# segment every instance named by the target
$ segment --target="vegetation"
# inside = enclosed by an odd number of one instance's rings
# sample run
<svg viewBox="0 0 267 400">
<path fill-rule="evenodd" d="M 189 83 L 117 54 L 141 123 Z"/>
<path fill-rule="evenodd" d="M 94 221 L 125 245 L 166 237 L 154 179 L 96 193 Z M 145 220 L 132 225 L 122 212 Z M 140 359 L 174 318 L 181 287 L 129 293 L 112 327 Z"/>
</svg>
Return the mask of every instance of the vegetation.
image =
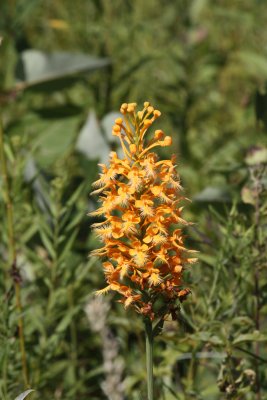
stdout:
<svg viewBox="0 0 267 400">
<path fill-rule="evenodd" d="M 185 208 L 184 219 L 195 223 L 185 227 L 187 247 L 199 250 L 199 261 L 184 273 L 184 283 L 192 291 L 178 311 L 168 318 L 156 338 L 154 352 L 155 398 L 164 400 L 223 399 L 265 400 L 267 393 L 267 319 L 266 296 L 267 233 L 266 224 L 267 200 L 267 104 L 266 96 L 267 58 L 265 21 L 267 16 L 266 3 L 262 0 L 225 0 L 123 1 L 81 0 L 74 1 L 9 0 L 0 4 L 0 109 L 1 117 L 0 144 L 0 212 L 1 220 L 0 267 L 0 399 L 12 400 L 29 388 L 36 390 L 27 397 L 34 399 L 86 399 L 137 400 L 146 398 L 145 342 L 142 321 L 131 309 L 125 311 L 112 293 L 100 299 L 93 293 L 104 286 L 101 261 L 87 254 L 101 246 L 90 226 L 98 220 L 85 214 L 98 208 L 97 198 L 89 195 L 98 173 L 98 162 L 107 163 L 109 151 L 118 148 L 119 141 L 111 133 L 121 103 L 135 101 L 142 104 L 146 99 L 163 112 L 159 123 L 155 120 L 155 129 L 161 129 L 173 138 L 173 146 L 160 149 L 161 157 L 166 159 L 175 153 L 185 195 L 193 201 Z"/>
</svg>

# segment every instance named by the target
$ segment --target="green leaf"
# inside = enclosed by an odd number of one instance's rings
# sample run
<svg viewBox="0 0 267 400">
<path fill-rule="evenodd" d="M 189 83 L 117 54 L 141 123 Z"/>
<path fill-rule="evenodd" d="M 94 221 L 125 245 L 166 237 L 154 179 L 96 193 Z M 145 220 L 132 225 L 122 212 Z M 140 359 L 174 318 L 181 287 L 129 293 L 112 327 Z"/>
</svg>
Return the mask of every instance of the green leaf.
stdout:
<svg viewBox="0 0 267 400">
<path fill-rule="evenodd" d="M 13 152 L 9 144 L 5 142 L 4 145 L 4 149 L 8 160 L 12 163 L 14 163 L 15 159 L 14 153 Z"/>
<path fill-rule="evenodd" d="M 109 157 L 110 149 L 109 145 L 102 132 L 101 127 L 94 110 L 91 110 L 89 114 L 86 121 L 81 130 L 77 139 L 76 145 L 76 149 L 80 152 L 84 154 L 88 159 L 99 159 L 101 163 L 106 163 Z"/>
<path fill-rule="evenodd" d="M 57 121 L 52 121 L 48 124 L 44 124 L 42 128 L 39 128 L 39 135 L 35 142 L 35 146 L 37 147 L 36 156 L 39 165 L 44 168 L 49 166 L 55 162 L 67 152 L 70 148 L 75 139 L 76 130 L 79 120 L 77 117 L 72 117 L 55 120 Z"/>
<path fill-rule="evenodd" d="M 33 88 L 39 90 L 47 89 L 48 82 L 53 84 L 49 85 L 49 89 L 59 89 L 58 82 L 64 87 L 70 83 L 71 76 L 79 73 L 83 73 L 100 69 L 109 65 L 110 61 L 105 58 L 99 58 L 80 53 L 57 52 L 53 53 L 47 53 L 34 49 L 30 49 L 21 53 L 21 57 L 17 69 L 17 79 L 22 83 L 22 87 L 29 88 Z"/>
<path fill-rule="evenodd" d="M 202 13 L 205 9 L 207 5 L 207 0 L 195 0 L 190 7 L 190 15 L 193 21 L 198 21 Z"/>
<path fill-rule="evenodd" d="M 67 255 L 71 248 L 77 236 L 79 230 L 77 229 L 75 230 L 74 230 L 66 243 L 61 253 L 58 261 L 59 263 L 64 260 L 64 259 Z"/>
<path fill-rule="evenodd" d="M 216 345 L 222 345 L 223 343 L 223 342 L 219 337 L 214 335 L 210 332 L 197 332 L 197 333 L 190 335 L 190 338 L 194 340 L 206 342 Z"/>
<path fill-rule="evenodd" d="M 256 197 L 257 195 L 256 190 L 248 187 L 243 187 L 241 192 L 241 196 L 242 200 L 245 204 L 250 204 L 254 206 L 256 205 Z"/>
<path fill-rule="evenodd" d="M 267 341 L 267 335 L 265 334 L 263 334 L 258 331 L 254 331 L 253 333 L 243 334 L 239 335 L 233 342 L 234 345 L 244 342 L 254 342 Z"/>
<path fill-rule="evenodd" d="M 238 316 L 240 317 L 236 317 L 232 319 L 231 320 L 231 326 L 232 324 L 235 325 L 244 326 L 248 326 L 252 327 L 254 323 L 254 322 L 250 317 L 246 316 Z"/>
<path fill-rule="evenodd" d="M 49 107 L 35 108 L 32 110 L 37 114 L 43 119 L 51 119 L 51 120 L 55 119 L 66 118 L 74 116 L 81 115 L 82 113 L 82 108 L 72 104 L 65 104 L 67 105 Z"/>
<path fill-rule="evenodd" d="M 230 191 L 228 187 L 206 187 L 203 191 L 196 195 L 193 200 L 195 201 L 202 202 L 231 202 L 231 196 Z"/>
<path fill-rule="evenodd" d="M 84 189 L 86 185 L 86 183 L 82 183 L 74 192 L 68 200 L 66 204 L 67 207 L 69 207 L 73 205 L 78 199 L 81 196 L 82 192 Z"/>
<path fill-rule="evenodd" d="M 250 51 L 237 51 L 232 57 L 232 61 L 235 63 L 240 63 L 240 64 L 245 71 L 252 77 L 257 78 L 255 79 L 263 78 L 261 79 L 267 78 L 267 61 L 266 57 L 265 57 L 259 53 L 254 52 Z"/>
<path fill-rule="evenodd" d="M 75 314 L 80 311 L 80 306 L 77 306 L 70 310 L 68 310 L 68 311 L 61 321 L 58 325 L 56 329 L 56 332 L 59 333 L 63 332 L 70 324 Z"/>
<path fill-rule="evenodd" d="M 46 220 L 40 215 L 37 221 L 38 227 L 40 232 L 44 232 L 50 240 L 53 240 L 54 234 L 52 228 Z"/>
<path fill-rule="evenodd" d="M 257 148 L 255 148 L 250 151 L 245 160 L 246 164 L 250 166 L 252 166 L 262 164 L 266 164 L 267 162 L 267 148 L 261 147 Z"/>
<path fill-rule="evenodd" d="M 41 239 L 46 249 L 52 258 L 54 259 L 56 258 L 56 254 L 55 250 L 51 241 L 43 230 L 40 230 L 39 234 L 40 232 Z"/>
<path fill-rule="evenodd" d="M 21 241 L 24 243 L 28 242 L 37 232 L 38 230 L 38 225 L 36 224 L 31 224 L 28 229 L 23 232 L 22 231 L 21 237 Z"/>
<path fill-rule="evenodd" d="M 66 219 L 64 215 L 64 217 L 60 223 L 60 227 L 65 229 L 66 234 L 67 233 L 77 226 L 85 216 L 84 210 L 80 212 L 77 212 L 77 214 L 73 216 L 71 220 L 69 222 L 65 227 L 64 226 L 67 222 L 70 216 L 70 212 L 66 214 Z"/>
<path fill-rule="evenodd" d="M 30 389 L 28 390 L 27 390 L 22 393 L 18 396 L 17 396 L 15 400 L 24 400 L 28 395 L 34 391 L 35 390 Z"/>
</svg>

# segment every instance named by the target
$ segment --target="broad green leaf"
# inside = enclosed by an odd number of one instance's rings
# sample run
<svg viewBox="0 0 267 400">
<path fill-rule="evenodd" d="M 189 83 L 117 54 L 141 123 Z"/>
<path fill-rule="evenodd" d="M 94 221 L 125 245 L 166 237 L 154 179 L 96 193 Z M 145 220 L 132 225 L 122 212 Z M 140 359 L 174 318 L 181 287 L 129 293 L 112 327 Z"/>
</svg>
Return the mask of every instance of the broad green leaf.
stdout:
<svg viewBox="0 0 267 400">
<path fill-rule="evenodd" d="M 79 73 L 83 73 L 103 68 L 110 64 L 110 60 L 103 58 L 99 58 L 79 53 L 71 53 L 63 52 L 47 53 L 34 49 L 23 51 L 17 69 L 17 78 L 22 83 L 22 87 L 35 87 L 37 89 L 39 84 L 41 89 L 49 83 L 55 84 L 55 81 L 63 79 Z M 66 84 L 70 82 L 67 79 Z M 62 86 L 65 86 L 64 81 Z"/>
<path fill-rule="evenodd" d="M 49 107 L 35 108 L 32 110 L 37 114 L 43 119 L 54 120 L 54 119 L 67 118 L 74 116 L 81 115 L 82 113 L 82 108 L 72 104 L 65 104 L 67 105 Z"/>
<path fill-rule="evenodd" d="M 77 117 L 71 117 L 52 121 L 48 124 L 44 124 L 43 128 L 40 129 L 38 138 L 35 141 L 35 146 L 37 149 L 36 153 L 36 157 L 40 166 L 45 168 L 49 166 L 56 161 L 65 154 L 70 148 L 75 139 L 76 130 L 79 120 Z"/>
</svg>

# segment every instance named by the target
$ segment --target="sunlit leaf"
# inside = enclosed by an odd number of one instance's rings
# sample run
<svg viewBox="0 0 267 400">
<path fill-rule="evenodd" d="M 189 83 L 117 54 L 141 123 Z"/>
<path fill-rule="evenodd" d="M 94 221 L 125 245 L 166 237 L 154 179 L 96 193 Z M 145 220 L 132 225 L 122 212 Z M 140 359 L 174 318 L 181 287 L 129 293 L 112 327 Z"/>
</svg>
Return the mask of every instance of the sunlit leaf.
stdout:
<svg viewBox="0 0 267 400">
<path fill-rule="evenodd" d="M 108 159 L 110 151 L 109 146 L 102 133 L 100 124 L 96 116 L 95 111 L 91 110 L 86 121 L 81 130 L 76 143 L 76 149 L 85 155 L 88 159 L 99 159 L 101 163 L 106 163 Z"/>
<path fill-rule="evenodd" d="M 27 390 L 22 393 L 18 396 L 17 396 L 15 400 L 24 400 L 28 395 L 34 391 L 35 390 L 30 389 L 28 390 Z"/>
<path fill-rule="evenodd" d="M 53 53 L 47 53 L 34 49 L 26 50 L 21 54 L 20 61 L 17 68 L 17 77 L 22 87 L 34 87 L 42 89 L 49 83 L 53 82 L 55 89 L 59 89 L 56 85 L 56 81 L 68 78 L 79 73 L 84 73 L 106 67 L 110 62 L 106 59 L 102 59 L 84 54 L 78 53 L 57 52 Z M 70 82 L 66 79 L 66 84 L 63 80 L 62 86 L 64 86 Z"/>
<path fill-rule="evenodd" d="M 243 187 L 241 193 L 241 197 L 243 202 L 247 204 L 251 204 L 251 205 L 255 206 L 256 202 L 256 195 L 257 195 L 256 191 L 251 188 L 247 187 Z"/>
<path fill-rule="evenodd" d="M 248 155 L 247 155 L 245 160 L 247 165 L 251 166 L 261 164 L 267 164 L 267 148 L 263 147 L 256 147 L 250 150 Z"/>
</svg>

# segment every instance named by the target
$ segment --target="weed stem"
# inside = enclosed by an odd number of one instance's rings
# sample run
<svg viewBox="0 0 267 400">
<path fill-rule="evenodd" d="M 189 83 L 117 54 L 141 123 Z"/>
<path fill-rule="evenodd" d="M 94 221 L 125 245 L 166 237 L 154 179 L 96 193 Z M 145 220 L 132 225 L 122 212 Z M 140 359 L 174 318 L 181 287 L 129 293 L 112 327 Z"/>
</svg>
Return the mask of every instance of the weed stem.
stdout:
<svg viewBox="0 0 267 400">
<path fill-rule="evenodd" d="M 154 399 L 153 390 L 154 392 L 153 383 L 153 336 L 152 323 L 150 319 L 146 317 L 145 322 L 146 343 L 146 358 L 147 378 L 147 388 L 148 400 L 152 400 Z"/>
<path fill-rule="evenodd" d="M 23 310 L 21 300 L 21 290 L 20 286 L 21 282 L 21 279 L 19 271 L 17 267 L 17 254 L 15 242 L 14 227 L 13 207 L 8 177 L 7 161 L 5 156 L 4 143 L 4 134 L 2 122 L 0 117 L 0 160 L 3 179 L 3 185 L 5 189 L 4 196 L 4 201 L 6 205 L 7 215 L 8 239 L 9 259 L 10 271 L 13 281 L 15 289 L 16 302 L 16 306 L 18 314 L 18 327 L 20 348 L 22 368 L 24 384 L 25 388 L 29 388 L 28 372 L 27 367 L 25 346 L 24 331 L 24 326 L 22 314 Z"/>
</svg>

